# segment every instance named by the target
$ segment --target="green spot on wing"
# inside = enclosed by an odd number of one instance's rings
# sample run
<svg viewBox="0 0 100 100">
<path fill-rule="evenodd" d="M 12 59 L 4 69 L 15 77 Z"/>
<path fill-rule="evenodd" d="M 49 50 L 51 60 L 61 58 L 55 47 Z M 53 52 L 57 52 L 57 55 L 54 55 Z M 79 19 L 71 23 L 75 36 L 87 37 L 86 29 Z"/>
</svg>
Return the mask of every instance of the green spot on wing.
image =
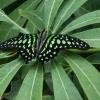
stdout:
<svg viewBox="0 0 100 100">
<path fill-rule="evenodd" d="M 25 44 L 27 40 L 26 38 L 23 42 L 23 44 Z"/>
<path fill-rule="evenodd" d="M 66 44 L 67 43 L 63 40 L 62 39 L 62 44 Z"/>
<path fill-rule="evenodd" d="M 58 38 L 57 40 L 57 44 L 60 44 L 61 42 Z"/>
<path fill-rule="evenodd" d="M 28 44 L 30 44 L 31 43 L 31 39 L 29 39 Z"/>
<path fill-rule="evenodd" d="M 17 41 L 15 41 L 14 44 L 17 44 Z"/>
<path fill-rule="evenodd" d="M 34 47 L 36 40 L 36 38 L 37 37 L 33 36 L 33 39 L 32 50 L 34 54 Z"/>
<path fill-rule="evenodd" d="M 22 44 L 22 40 L 21 39 L 18 43 L 20 44 L 21 42 Z"/>
<path fill-rule="evenodd" d="M 42 49 L 41 53 L 44 52 L 47 47 L 49 43 L 53 36 L 54 38 L 54 35 L 53 35 L 51 35 L 47 40 L 45 46 L 44 48 L 43 46 L 43 51 Z"/>
</svg>

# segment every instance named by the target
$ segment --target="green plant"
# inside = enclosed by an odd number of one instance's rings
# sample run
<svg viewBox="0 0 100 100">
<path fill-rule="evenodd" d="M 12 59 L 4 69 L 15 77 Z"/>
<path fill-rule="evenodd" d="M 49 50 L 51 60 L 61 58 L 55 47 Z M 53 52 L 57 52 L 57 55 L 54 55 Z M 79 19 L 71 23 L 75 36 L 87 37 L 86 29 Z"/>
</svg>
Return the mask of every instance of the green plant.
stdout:
<svg viewBox="0 0 100 100">
<path fill-rule="evenodd" d="M 54 33 L 68 34 L 79 38 L 85 41 L 90 44 L 91 47 L 94 47 L 85 52 L 77 50 L 70 50 L 62 52 L 54 59 L 50 62 L 44 65 L 39 64 L 41 63 L 35 62 L 36 61 L 31 62 L 27 65 L 19 59 L 16 55 L 16 53 L 9 52 L 1 53 L 0 56 L 0 95 L 2 98 L 4 97 L 10 100 L 62 100 L 83 100 L 81 99 L 88 100 L 100 100 L 100 76 L 99 69 L 97 70 L 97 64 L 99 65 L 100 64 L 99 53 L 94 53 L 100 51 L 100 27 L 99 29 L 97 23 L 100 23 L 100 10 L 93 11 L 91 12 L 85 9 L 82 5 L 88 0 L 26 0 L 28 1 L 23 1 L 21 5 L 17 5 L 19 6 L 14 10 L 10 12 L 9 10 L 9 15 L 5 14 L 3 10 L 0 10 L 0 21 L 2 21 L 0 24 L 0 40 L 5 40 L 11 37 L 16 35 L 20 32 L 22 32 L 26 34 L 29 33 L 33 33 L 31 34 L 37 33 L 37 30 L 41 30 L 45 28 L 48 34 L 51 33 L 56 34 Z M 5 12 L 8 8 L 6 6 L 15 1 L 11 0 L 8 0 L 7 2 L 3 0 L 1 0 L 0 3 L 5 5 L 0 5 L 1 9 L 5 7 L 6 7 Z M 9 92 L 4 92 L 9 84 L 11 88 Z M 44 82 L 44 86 L 43 88 L 43 84 Z"/>
</svg>

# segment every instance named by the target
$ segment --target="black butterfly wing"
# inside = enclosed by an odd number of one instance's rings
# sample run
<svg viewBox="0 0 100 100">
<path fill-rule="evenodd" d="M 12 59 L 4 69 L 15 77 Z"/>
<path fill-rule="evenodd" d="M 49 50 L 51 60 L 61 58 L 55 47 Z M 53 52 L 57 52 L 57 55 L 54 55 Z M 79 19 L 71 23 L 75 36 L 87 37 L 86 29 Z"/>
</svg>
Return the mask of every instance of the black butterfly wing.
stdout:
<svg viewBox="0 0 100 100">
<path fill-rule="evenodd" d="M 39 52 L 38 57 L 39 61 L 43 62 L 43 63 L 48 61 L 56 56 L 60 50 L 65 49 L 73 49 L 86 50 L 90 48 L 90 46 L 85 42 L 77 38 L 66 35 L 52 35 L 52 34 L 48 36 L 43 44 L 43 46 L 42 46 L 40 51 Z M 26 62 L 27 63 L 32 60 L 32 59 L 36 57 L 36 54 L 37 50 L 36 52 L 37 41 L 37 37 L 36 35 L 26 34 L 21 33 L 16 37 L 12 38 L 4 42 L 0 43 L 0 50 L 5 50 L 14 49 L 19 52 L 19 53 L 21 56 Z"/>
<path fill-rule="evenodd" d="M 63 49 L 64 48 L 69 49 L 73 49 L 86 50 L 90 48 L 90 46 L 85 42 L 77 38 L 71 36 L 65 35 L 57 35 L 57 45 L 59 45 L 59 49 Z"/>
<path fill-rule="evenodd" d="M 45 41 L 43 47 L 42 45 L 41 51 L 38 57 L 39 61 L 43 63 L 48 61 L 53 58 L 57 55 L 60 49 L 59 48 L 57 44 L 57 36 L 53 35 L 49 35 Z"/>
<path fill-rule="evenodd" d="M 0 44 L 0 50 L 9 50 L 13 49 L 18 50 L 20 48 L 22 48 L 27 41 L 27 39 L 28 35 L 21 33 L 16 37 L 12 37 L 14 38 L 8 39 L 8 40 L 1 43 Z"/>
<path fill-rule="evenodd" d="M 0 43 L 0 50 L 7 50 L 16 49 L 17 47 L 14 43 L 18 42 L 17 41 L 17 37 L 12 37 L 14 38 L 9 39 L 6 41 Z"/>
<path fill-rule="evenodd" d="M 36 44 L 35 46 L 36 42 L 36 35 L 28 34 L 20 34 L 18 39 L 18 43 L 17 43 L 19 47 L 17 48 L 19 48 L 19 52 L 22 57 L 22 59 L 23 57 L 26 63 L 27 63 L 32 60 L 35 56 L 36 55 L 35 50 L 35 48 Z"/>
<path fill-rule="evenodd" d="M 26 62 L 27 63 L 29 62 L 27 61 L 33 60 L 31 59 L 35 57 L 35 48 L 34 50 L 35 46 L 34 48 L 35 44 L 36 38 L 35 34 L 34 36 L 31 34 L 26 34 L 20 33 L 18 36 L 10 39 L 1 43 L 0 46 L 0 50 L 8 50 L 13 49 L 17 51 L 18 51 L 21 56 Z"/>
<path fill-rule="evenodd" d="M 60 50 L 65 49 L 73 49 L 86 50 L 90 48 L 90 46 L 85 42 L 77 38 L 66 35 L 49 35 L 46 40 L 42 48 L 41 47 L 41 51 L 38 58 L 41 62 L 46 62 L 53 58 L 57 55 Z"/>
</svg>

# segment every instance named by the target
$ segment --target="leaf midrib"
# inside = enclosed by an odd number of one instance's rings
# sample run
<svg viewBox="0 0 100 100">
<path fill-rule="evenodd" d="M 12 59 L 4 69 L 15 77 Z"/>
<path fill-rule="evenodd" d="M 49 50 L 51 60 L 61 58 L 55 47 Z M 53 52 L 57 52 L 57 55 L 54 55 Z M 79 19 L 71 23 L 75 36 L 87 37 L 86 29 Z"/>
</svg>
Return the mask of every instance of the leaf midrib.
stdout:
<svg viewBox="0 0 100 100">
<path fill-rule="evenodd" d="M 92 82 L 88 77 L 86 73 L 80 68 L 78 64 L 73 61 L 70 57 L 68 57 L 71 62 L 76 65 L 78 69 L 79 69 L 82 74 L 83 72 L 83 74 L 89 82 L 96 92 L 99 97 L 100 97 L 100 93 L 99 92 L 96 88 Z"/>
<path fill-rule="evenodd" d="M 81 22 L 82 23 L 74 24 L 74 25 L 70 27 L 69 28 L 70 24 L 64 29 L 68 29 L 63 31 L 59 34 L 65 34 L 63 33 L 71 31 L 77 28 L 74 28 L 78 26 L 84 27 L 83 26 L 85 25 L 82 26 L 80 25 L 86 23 L 90 21 L 92 21 L 96 19 L 100 19 L 100 17 L 97 17 L 95 18 Z M 79 27 L 79 28 L 80 28 L 81 27 Z"/>
<path fill-rule="evenodd" d="M 38 68 L 37 66 L 35 73 L 34 74 L 34 78 L 32 82 L 33 83 L 32 86 L 30 93 L 30 99 L 28 100 L 32 100 L 32 98 L 33 90 L 36 78 Z"/>
<path fill-rule="evenodd" d="M 51 17 L 51 16 L 54 6 L 56 0 L 53 1 L 55 2 L 53 2 L 51 7 L 49 16 L 47 24 L 47 30 L 48 30 Z"/>
<path fill-rule="evenodd" d="M 69 9 L 72 7 L 76 0 L 73 0 L 73 2 L 71 4 L 65 12 L 66 13 L 63 13 L 62 17 L 61 17 L 56 26 L 53 32 L 54 34 L 56 30 L 61 22 L 61 21 L 65 16 Z"/>
<path fill-rule="evenodd" d="M 4 13 L 0 11 L 0 14 L 5 17 L 8 21 L 14 25 L 25 33 L 28 34 L 28 32 L 16 23 L 5 14 Z"/>
<path fill-rule="evenodd" d="M 83 39 L 81 40 L 92 41 L 100 41 L 100 39 Z"/>
<path fill-rule="evenodd" d="M 9 34 L 12 29 L 10 27 L 9 32 L 8 30 L 6 37 L 5 35 L 5 40 L 7 38 Z M 34 3 L 33 1 L 30 6 L 26 7 L 26 10 L 30 8 Z M 16 23 L 20 18 L 20 16 L 16 18 Z"/>
<path fill-rule="evenodd" d="M 0 81 L 0 85 L 4 82 L 9 75 L 15 70 L 18 65 L 22 66 L 20 64 L 19 62 L 13 69 L 9 71 L 9 73 L 3 78 L 4 79 Z"/>
<path fill-rule="evenodd" d="M 56 70 L 58 74 L 59 78 L 61 81 L 62 86 L 65 92 L 66 96 L 67 99 L 70 100 L 68 96 L 68 94 L 64 85 L 60 75 L 58 70 L 56 66 Z"/>
</svg>

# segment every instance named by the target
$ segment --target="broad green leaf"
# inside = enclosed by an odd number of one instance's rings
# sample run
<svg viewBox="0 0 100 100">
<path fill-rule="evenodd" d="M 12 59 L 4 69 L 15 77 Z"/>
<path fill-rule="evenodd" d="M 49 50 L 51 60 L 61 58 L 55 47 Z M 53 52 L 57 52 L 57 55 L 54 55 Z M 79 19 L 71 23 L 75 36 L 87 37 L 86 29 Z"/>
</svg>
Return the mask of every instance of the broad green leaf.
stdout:
<svg viewBox="0 0 100 100">
<path fill-rule="evenodd" d="M 48 74 L 45 74 L 45 79 L 44 79 L 50 91 L 53 92 L 53 87 L 51 74 L 50 73 L 46 73 Z"/>
<path fill-rule="evenodd" d="M 0 53 L 0 59 L 5 58 L 10 56 L 7 56 L 11 53 L 8 52 L 3 52 L 5 53 Z"/>
<path fill-rule="evenodd" d="M 14 99 L 18 92 L 20 88 L 22 81 L 19 79 L 15 81 L 11 81 L 11 90 L 9 94 L 10 95 L 8 95 L 4 97 L 8 99 L 6 100 L 14 100 Z"/>
<path fill-rule="evenodd" d="M 50 28 L 52 23 L 53 23 L 54 19 L 61 4 L 62 4 L 63 0 L 45 0 L 44 5 L 44 20 L 46 29 L 48 32 Z"/>
<path fill-rule="evenodd" d="M 0 53 L 0 65 L 3 64 L 4 64 L 8 63 L 14 59 L 16 59 L 14 58 L 18 56 L 17 53 L 7 52 L 4 53 Z"/>
<path fill-rule="evenodd" d="M 96 53 L 94 54 L 93 54 L 87 57 L 87 60 L 93 64 L 100 64 L 100 53 Z"/>
<path fill-rule="evenodd" d="M 4 13 L 4 11 L 0 9 L 0 21 L 4 21 L 10 23 L 11 23 L 9 20 L 8 16 Z"/>
<path fill-rule="evenodd" d="M 1 66 L 0 71 L 0 96 L 2 96 L 5 90 L 14 76 L 20 68 L 22 66 L 22 62 L 17 59 L 18 60 L 15 60 L 9 63 L 2 65 L 0 65 Z"/>
<path fill-rule="evenodd" d="M 93 65 L 91 64 L 86 60 L 78 55 L 74 54 L 70 54 L 70 53 L 68 54 L 67 52 L 67 55 L 65 59 L 69 64 L 72 69 L 76 75 L 83 89 L 89 100 L 93 100 L 97 99 L 95 100 L 100 100 L 100 76 L 99 72 L 95 69 Z"/>
<path fill-rule="evenodd" d="M 44 7 L 44 2 L 43 1 L 39 4 L 38 8 L 36 10 L 32 10 L 36 12 L 37 15 L 40 16 L 42 19 L 43 20 L 43 11 L 44 10 L 43 7 Z M 32 20 L 32 22 L 28 21 L 26 28 L 29 30 L 29 32 L 33 34 L 37 33 L 37 28 L 35 26 L 33 27 L 33 24 L 31 23 L 34 22 L 34 20 Z M 38 22 L 38 24 L 36 23 L 37 26 L 38 26 L 38 30 L 40 26 L 41 28 L 44 28 L 45 27 L 44 24 L 40 24 L 40 25 L 38 25 L 40 22 Z M 41 27 L 41 25 L 43 26 Z M 41 22 L 44 23 L 44 22 Z M 36 22 L 36 21 L 35 21 Z M 34 23 L 35 24 L 35 23 Z M 42 30 L 43 30 L 43 29 Z"/>
<path fill-rule="evenodd" d="M 0 0 L 0 9 L 1 9 L 8 6 L 10 4 L 16 1 L 17 0 Z"/>
<path fill-rule="evenodd" d="M 20 15 L 26 18 L 30 21 L 30 24 L 31 22 L 33 26 L 34 26 L 39 30 L 44 29 L 44 23 L 42 17 L 40 13 L 32 10 L 30 11 L 20 10 L 19 13 L 20 11 Z"/>
<path fill-rule="evenodd" d="M 85 41 L 86 42 L 92 47 L 100 48 L 100 28 L 97 28 L 93 29 L 81 32 L 71 35 L 74 36 Z"/>
<path fill-rule="evenodd" d="M 99 0 L 88 0 L 86 4 L 83 6 L 84 8 L 90 10 L 88 11 L 93 11 L 99 9 L 100 7 L 100 5 Z"/>
<path fill-rule="evenodd" d="M 16 28 L 17 29 L 21 31 L 22 32 L 27 34 L 28 32 L 28 31 L 24 29 L 16 23 L 11 19 L 1 10 L 0 11 L 0 21 L 5 21 L 9 23 L 10 24 L 14 25 Z"/>
<path fill-rule="evenodd" d="M 71 15 L 80 7 L 88 0 L 68 0 L 64 2 L 64 4 L 59 12 L 55 21 L 54 28 L 53 29 L 53 33 L 55 33 L 59 28 Z"/>
<path fill-rule="evenodd" d="M 38 4 L 42 1 L 40 0 L 28 0 L 26 1 L 12 12 L 10 13 L 9 17 L 18 24 L 18 25 L 23 26 L 26 20 L 22 20 L 24 19 L 20 17 L 22 16 L 19 15 L 19 9 L 29 10 L 32 9 L 36 9 Z M 15 30 L 13 33 L 12 26 L 6 23 L 2 22 L 0 25 L 0 38 L 1 40 L 5 40 L 10 37 L 13 36 L 17 35 L 19 32 L 19 31 L 16 32 Z M 1 34 L 2 33 L 4 34 Z"/>
<path fill-rule="evenodd" d="M 0 59 L 9 58 L 14 57 L 17 53 L 16 51 L 15 53 L 9 52 L 3 52 L 5 53 L 0 53 Z"/>
<path fill-rule="evenodd" d="M 66 74 L 64 70 L 60 64 L 57 63 L 59 62 L 53 62 L 52 67 L 52 77 L 54 90 L 54 94 L 55 100 L 82 100 L 82 99 L 77 89 L 74 85 L 70 79 Z"/>
<path fill-rule="evenodd" d="M 26 28 L 31 34 L 35 34 L 37 31 L 37 30 L 33 25 L 32 23 L 28 21 Z"/>
<path fill-rule="evenodd" d="M 42 66 L 38 65 L 34 65 L 36 66 L 29 66 L 31 67 L 26 76 L 24 79 L 24 80 L 20 89 L 17 96 L 16 95 L 16 100 L 42 100 L 42 94 L 43 80 L 43 75 Z"/>
<path fill-rule="evenodd" d="M 40 3 L 44 1 L 42 0 L 30 0 L 26 1 L 26 3 L 24 3 L 23 7 L 20 8 L 27 10 L 32 10 L 30 9 L 36 10 L 39 6 Z"/>
<path fill-rule="evenodd" d="M 75 18 L 79 17 L 85 14 L 91 12 L 87 9 L 86 9 L 82 6 L 81 5 L 80 9 L 77 10 L 74 14 Z"/>
<path fill-rule="evenodd" d="M 96 10 L 96 11 L 91 12 L 84 15 L 80 17 L 73 21 L 62 30 L 61 34 L 65 34 L 73 30 L 80 28 L 84 26 L 90 25 L 91 24 L 100 23 L 100 10 Z"/>
<path fill-rule="evenodd" d="M 54 97 L 52 96 L 46 95 L 48 96 L 43 96 L 43 100 L 54 100 Z"/>
</svg>

